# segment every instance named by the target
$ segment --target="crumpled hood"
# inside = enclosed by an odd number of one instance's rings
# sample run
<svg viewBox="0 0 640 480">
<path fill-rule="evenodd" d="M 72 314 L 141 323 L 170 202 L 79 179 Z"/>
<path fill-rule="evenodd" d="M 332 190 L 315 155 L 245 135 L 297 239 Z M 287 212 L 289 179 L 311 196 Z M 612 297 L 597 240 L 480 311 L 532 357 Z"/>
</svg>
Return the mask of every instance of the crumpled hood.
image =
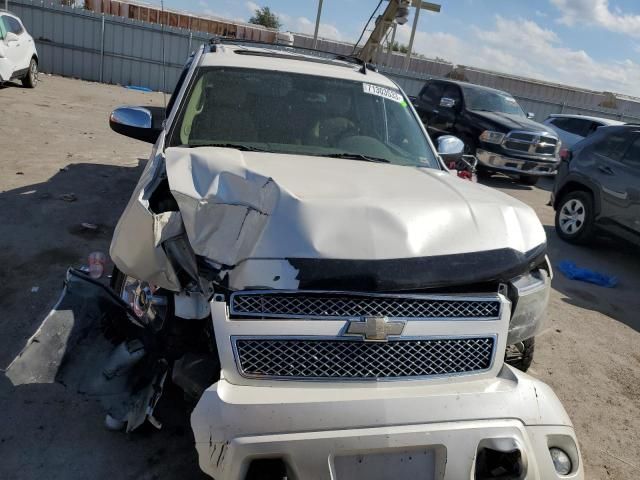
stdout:
<svg viewBox="0 0 640 480">
<path fill-rule="evenodd" d="M 508 248 L 520 252 L 526 252 L 545 243 L 545 233 L 536 215 L 530 207 L 496 190 L 469 182 L 443 171 L 320 157 L 253 152 L 208 147 L 195 149 L 171 148 L 166 150 L 166 167 L 170 188 L 178 203 L 188 238 L 195 252 L 223 265 L 235 265 L 247 259 L 284 259 L 289 258 L 370 260 L 397 259 L 466 253 Z"/>
<path fill-rule="evenodd" d="M 485 120 L 487 120 L 502 127 L 500 130 L 506 133 L 511 130 L 521 130 L 535 132 L 539 133 L 544 132 L 549 133 L 552 137 L 557 137 L 557 133 L 549 127 L 537 122 L 522 116 L 514 115 L 503 113 L 472 110 L 471 112 L 475 115 Z"/>
</svg>

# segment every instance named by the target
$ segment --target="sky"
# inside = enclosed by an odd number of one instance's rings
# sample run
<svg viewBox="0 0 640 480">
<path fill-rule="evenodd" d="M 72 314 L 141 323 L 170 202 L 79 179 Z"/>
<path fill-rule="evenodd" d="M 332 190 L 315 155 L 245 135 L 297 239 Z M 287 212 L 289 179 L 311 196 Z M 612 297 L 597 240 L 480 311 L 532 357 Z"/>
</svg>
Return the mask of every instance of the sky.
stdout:
<svg viewBox="0 0 640 480">
<path fill-rule="evenodd" d="M 430 58 L 438 57 L 460 65 L 471 66 L 601 91 L 611 91 L 640 97 L 640 0 L 432 0 L 442 4 L 441 13 L 421 12 L 413 50 Z M 165 0 L 165 7 L 237 20 L 247 21 L 255 9 L 261 6 L 269 6 L 281 19 L 284 31 L 313 34 L 318 4 L 316 0 Z M 359 36 L 367 20 L 378 4 L 378 0 L 324 0 L 321 21 L 320 36 L 353 43 Z M 413 9 L 407 25 L 398 28 L 397 41 L 408 43 L 413 19 Z M 387 5 L 383 0 L 379 13 Z"/>
</svg>

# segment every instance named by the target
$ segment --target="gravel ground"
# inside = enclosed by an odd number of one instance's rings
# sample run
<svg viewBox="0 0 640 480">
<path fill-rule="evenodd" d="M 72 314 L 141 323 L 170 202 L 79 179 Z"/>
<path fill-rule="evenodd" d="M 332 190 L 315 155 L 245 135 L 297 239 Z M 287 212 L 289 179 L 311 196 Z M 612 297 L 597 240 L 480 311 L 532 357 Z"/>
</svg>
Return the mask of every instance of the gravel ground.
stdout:
<svg viewBox="0 0 640 480">
<path fill-rule="evenodd" d="M 46 75 L 35 91 L 12 85 L 0 87 L 0 214 L 0 369 L 7 366 L 34 332 L 59 295 L 66 267 L 85 265 L 88 253 L 97 250 L 106 252 L 115 225 L 149 153 L 151 146 L 111 133 L 107 122 L 110 109 L 119 104 L 162 104 L 162 96 Z M 536 187 L 521 186 L 504 177 L 495 177 L 487 183 L 530 204 L 536 211 L 547 230 L 550 255 L 554 263 L 564 259 L 619 277 L 620 284 L 613 290 L 568 280 L 556 273 L 546 328 L 539 338 L 531 373 L 551 385 L 562 400 L 576 427 L 589 479 L 640 479 L 640 346 L 640 259 L 637 248 L 604 237 L 591 247 L 573 247 L 559 240 L 553 229 L 553 209 L 547 205 L 551 181 L 543 181 Z M 201 478 L 187 417 L 171 393 L 160 405 L 158 415 L 166 424 L 160 432 L 151 428 L 129 435 L 106 431 L 102 425 L 103 412 L 96 401 L 82 396 L 60 384 L 38 384 L 14 386 L 0 372 L 0 478 L 25 479 L 41 478 L 58 479 L 168 479 Z M 89 231 L 80 225 L 84 222 L 96 224 L 99 228 Z"/>
</svg>

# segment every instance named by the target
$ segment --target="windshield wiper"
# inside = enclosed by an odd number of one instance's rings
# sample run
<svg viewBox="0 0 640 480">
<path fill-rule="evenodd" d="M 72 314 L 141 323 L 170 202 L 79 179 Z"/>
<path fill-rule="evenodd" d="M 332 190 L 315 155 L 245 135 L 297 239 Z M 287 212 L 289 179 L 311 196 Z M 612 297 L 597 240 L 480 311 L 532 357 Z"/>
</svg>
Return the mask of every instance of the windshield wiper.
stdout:
<svg viewBox="0 0 640 480">
<path fill-rule="evenodd" d="M 189 148 L 206 147 L 210 147 L 229 148 L 236 149 L 242 151 L 267 152 L 270 151 L 263 149 L 247 145 L 236 143 L 225 143 L 221 142 L 219 143 L 211 142 L 213 143 L 191 144 L 184 144 L 179 146 L 182 147 Z"/>
<path fill-rule="evenodd" d="M 323 157 L 338 158 L 350 159 L 355 160 L 365 161 L 379 163 L 391 163 L 389 160 L 370 156 L 361 154 L 343 152 L 343 153 L 324 154 Z"/>
</svg>

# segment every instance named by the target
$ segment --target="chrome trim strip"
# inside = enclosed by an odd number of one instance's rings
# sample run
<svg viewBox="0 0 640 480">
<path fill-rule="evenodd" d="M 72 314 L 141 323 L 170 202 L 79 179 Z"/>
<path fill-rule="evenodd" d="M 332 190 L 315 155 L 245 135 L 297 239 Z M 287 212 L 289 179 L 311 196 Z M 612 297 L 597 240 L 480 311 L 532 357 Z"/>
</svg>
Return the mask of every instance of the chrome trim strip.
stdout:
<svg viewBox="0 0 640 480">
<path fill-rule="evenodd" d="M 249 379 L 286 381 L 331 382 L 337 383 L 348 382 L 390 382 L 438 379 L 477 375 L 488 372 L 494 367 L 498 342 L 498 334 L 480 334 L 476 335 L 436 336 L 411 336 L 389 337 L 388 342 L 430 340 L 458 340 L 492 338 L 493 342 L 489 366 L 485 369 L 468 372 L 446 374 L 398 377 L 377 377 L 373 378 L 361 377 L 310 377 L 278 376 L 258 375 L 245 373 L 241 366 L 237 346 L 237 340 L 282 340 L 293 341 L 298 340 L 303 341 L 307 340 L 320 341 L 346 341 L 362 343 L 375 343 L 353 337 L 319 336 L 247 336 L 239 335 L 230 337 L 235 362 L 237 370 L 242 377 Z"/>
<path fill-rule="evenodd" d="M 497 293 L 494 295 L 485 293 L 481 294 L 448 295 L 416 294 L 384 294 L 365 292 L 310 290 L 309 290 L 256 290 L 236 291 L 230 295 L 229 314 L 239 320 L 244 317 L 259 318 L 271 318 L 284 319 L 337 321 L 352 320 L 359 320 L 362 316 L 318 316 L 304 315 L 248 313 L 234 310 L 234 296 L 267 295 L 329 295 L 337 297 L 342 295 L 359 297 L 413 299 L 430 301 L 491 302 L 500 302 L 500 307 L 496 316 L 488 317 L 404 317 L 386 316 L 390 319 L 425 321 L 492 321 L 500 319 L 503 311 L 503 303 Z"/>
</svg>

